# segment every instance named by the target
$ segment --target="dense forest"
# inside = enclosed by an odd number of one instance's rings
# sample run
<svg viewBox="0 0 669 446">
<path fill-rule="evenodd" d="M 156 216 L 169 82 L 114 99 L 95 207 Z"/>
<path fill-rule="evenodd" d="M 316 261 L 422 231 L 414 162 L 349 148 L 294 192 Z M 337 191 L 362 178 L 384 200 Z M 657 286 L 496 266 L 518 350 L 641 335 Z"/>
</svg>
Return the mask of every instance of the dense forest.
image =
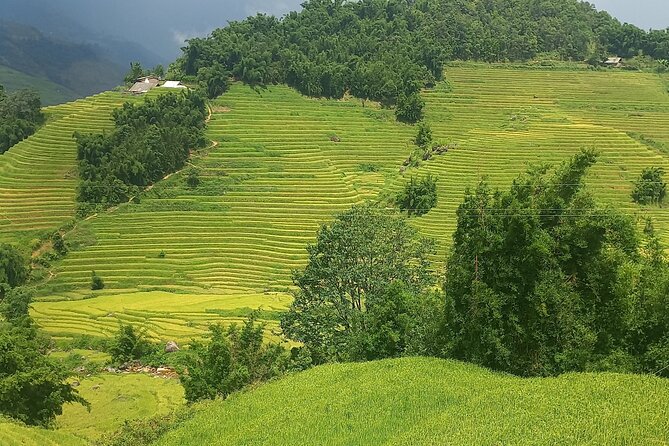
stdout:
<svg viewBox="0 0 669 446">
<path fill-rule="evenodd" d="M 33 134 L 44 121 L 44 117 L 41 111 L 41 102 L 39 97 L 35 92 L 28 90 L 23 90 L 10 94 L 6 94 L 3 87 L 0 84 L 0 154 L 5 152 L 14 145 Z"/>
<path fill-rule="evenodd" d="M 281 19 L 259 15 L 214 31 L 209 37 L 191 39 L 171 69 L 175 74 L 197 78 L 200 83 L 211 84 L 212 79 L 225 80 L 229 75 L 252 85 L 286 83 L 308 96 L 340 98 L 348 91 L 356 97 L 378 101 L 385 105 L 421 107 L 414 96 L 422 87 L 442 78 L 443 64 L 449 60 L 508 61 L 526 61 L 544 52 L 568 60 L 600 60 L 610 53 L 625 57 L 643 54 L 661 59 L 669 58 L 669 34 L 666 30 L 647 32 L 631 25 L 623 25 L 607 13 L 596 11 L 592 5 L 575 0 L 448 0 L 364 0 L 360 2 L 347 2 L 340 0 L 312 0 L 305 3 L 301 12 L 294 12 Z M 404 120 L 420 119 L 418 115 Z"/>
<path fill-rule="evenodd" d="M 78 195 L 78 200 L 84 212 L 98 206 L 107 206 L 127 201 L 142 188 L 183 167 L 189 156 L 190 150 L 203 147 L 206 143 L 204 132 L 207 110 L 204 100 L 195 93 L 165 94 L 138 105 L 127 103 L 120 109 L 114 111 L 115 130 L 108 134 L 77 134 L 80 185 Z"/>
</svg>

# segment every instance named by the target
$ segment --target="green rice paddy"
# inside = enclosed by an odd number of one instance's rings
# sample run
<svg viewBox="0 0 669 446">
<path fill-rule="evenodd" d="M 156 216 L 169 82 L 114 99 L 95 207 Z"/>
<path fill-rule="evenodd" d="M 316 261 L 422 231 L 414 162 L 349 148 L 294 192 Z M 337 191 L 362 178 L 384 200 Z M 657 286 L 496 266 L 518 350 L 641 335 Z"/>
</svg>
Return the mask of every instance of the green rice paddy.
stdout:
<svg viewBox="0 0 669 446">
<path fill-rule="evenodd" d="M 338 101 L 309 99 L 282 85 L 258 90 L 239 84 L 213 103 L 208 135 L 216 145 L 193 155 L 191 169 L 197 169 L 202 183 L 193 190 L 186 185 L 185 173 L 173 175 L 142 195 L 140 203 L 127 204 L 79 223 L 65 238 L 80 246 L 54 265 L 38 288 L 39 304 L 35 305 L 35 317 L 53 335 L 67 337 L 82 334 L 109 335 L 121 321 L 143 322 L 153 337 L 184 339 L 201 334 L 210 321 L 236 321 L 251 309 L 270 306 L 266 319 L 275 324 L 273 297 L 290 291 L 292 271 L 306 264 L 306 245 L 314 239 L 318 226 L 354 204 L 394 193 L 411 175 L 437 175 L 440 204 L 428 214 L 412 221 L 420 230 L 437 241 L 436 269 L 441 270 L 455 225 L 455 212 L 466 189 L 485 176 L 493 185 L 506 186 L 530 163 L 560 162 L 582 148 L 595 148 L 602 156 L 588 178 L 593 191 L 602 202 L 636 217 L 653 216 L 662 239 L 669 243 L 669 212 L 661 207 L 639 207 L 630 200 L 631 183 L 645 166 L 669 167 L 669 98 L 666 81 L 657 75 L 623 71 L 549 70 L 471 63 L 448 66 L 445 81 L 425 93 L 427 115 L 436 139 L 452 146 L 452 150 L 402 174 L 399 167 L 414 149 L 415 127 L 397 123 L 392 112 L 353 99 Z M 76 182 L 76 148 L 71 134 L 75 131 L 99 131 L 110 127 L 110 111 L 131 97 L 115 93 L 107 93 L 47 110 L 51 121 L 38 133 L 0 157 L 0 240 L 26 240 L 73 219 Z M 105 292 L 93 295 L 89 290 L 92 269 L 105 280 Z M 152 291 L 172 292 L 169 305 L 156 304 Z M 208 303 L 195 309 L 187 310 L 192 301 Z M 240 307 L 237 302 L 244 295 L 249 300 Z"/>
<path fill-rule="evenodd" d="M 207 406 L 156 444 L 163 446 L 218 445 L 270 446 L 313 445 L 343 446 L 392 445 L 656 445 L 669 443 L 669 382 L 661 378 L 610 374 L 570 374 L 555 378 L 524 379 L 491 372 L 471 365 L 438 359 L 408 358 L 369 363 L 330 365 L 299 373 Z"/>
</svg>

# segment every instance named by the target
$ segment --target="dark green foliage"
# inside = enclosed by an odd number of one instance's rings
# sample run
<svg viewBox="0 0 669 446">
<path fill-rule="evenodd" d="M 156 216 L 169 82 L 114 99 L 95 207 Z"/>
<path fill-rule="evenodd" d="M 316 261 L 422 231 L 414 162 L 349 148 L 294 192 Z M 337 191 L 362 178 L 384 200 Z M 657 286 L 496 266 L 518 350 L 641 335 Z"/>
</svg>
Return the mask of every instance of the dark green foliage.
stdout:
<svg viewBox="0 0 669 446">
<path fill-rule="evenodd" d="M 190 154 L 190 150 L 204 146 L 206 142 L 204 132 L 207 113 L 204 101 L 199 95 L 192 93 L 162 95 L 155 99 L 148 99 L 141 105 L 126 104 L 114 112 L 115 130 L 107 135 L 87 135 L 77 134 L 80 183 L 78 199 L 85 207 L 92 208 L 98 205 L 107 206 L 125 202 L 141 188 L 145 187 L 182 168 Z"/>
<path fill-rule="evenodd" d="M 32 294 L 28 291 L 22 288 L 15 288 L 8 291 L 3 299 L 0 303 L 0 315 L 8 322 L 19 327 L 28 327 L 33 323 L 29 315 L 29 311 L 32 300 Z"/>
<path fill-rule="evenodd" d="M 210 326 L 211 338 L 208 343 L 194 341 L 186 361 L 186 368 L 180 375 L 181 382 L 184 387 L 186 399 L 190 402 L 220 397 L 225 398 L 231 393 L 241 389 L 250 384 L 264 381 L 280 375 L 289 368 L 290 357 L 281 345 L 263 343 L 264 324 L 256 324 L 256 316 L 252 315 L 240 330 L 235 324 L 226 330 L 219 326 Z"/>
<path fill-rule="evenodd" d="M 395 111 L 396 117 L 398 121 L 412 124 L 422 120 L 424 116 L 423 109 L 425 104 L 423 100 L 417 92 L 413 92 L 407 95 L 405 94 L 400 94 L 397 100 L 397 105 Z"/>
<path fill-rule="evenodd" d="M 413 176 L 396 198 L 396 202 L 401 211 L 407 212 L 409 216 L 421 216 L 427 214 L 431 209 L 437 205 L 437 180 L 431 174 L 418 180 Z"/>
<path fill-rule="evenodd" d="M 33 134 L 44 121 L 44 117 L 41 111 L 41 102 L 37 93 L 30 90 L 21 90 L 9 95 L 5 94 L 4 89 L 0 85 L 0 154 L 5 152 L 17 143 Z"/>
<path fill-rule="evenodd" d="M 663 260 L 651 261 L 654 256 L 644 254 L 633 222 L 612 210 L 598 207 L 584 188 L 584 175 L 597 157 L 591 152 L 582 152 L 550 174 L 546 167 L 534 168 L 516 180 L 509 191 L 493 191 L 483 181 L 474 192 L 468 191 L 457 213 L 458 221 L 446 274 L 447 315 L 451 354 L 458 358 L 520 375 L 550 375 L 573 370 L 633 370 L 639 367 L 640 352 L 651 355 L 662 350 L 667 320 L 662 314 L 666 312 L 667 270 Z M 644 332 L 652 341 L 632 338 Z"/>
<path fill-rule="evenodd" d="M 605 12 L 597 12 L 589 4 L 576 0 L 490 0 L 486 1 L 460 0 L 391 0 L 387 1 L 365 0 L 352 2 L 336 0 L 311 0 L 302 4 L 303 8 L 280 19 L 263 15 L 257 15 L 214 31 L 208 38 L 192 38 L 170 70 L 182 76 L 197 77 L 200 85 L 207 86 L 214 73 L 229 73 L 235 78 L 251 85 L 286 83 L 306 95 L 316 97 L 340 98 L 348 91 L 356 97 L 378 101 L 388 107 L 402 101 L 403 105 L 398 117 L 411 123 L 420 120 L 420 105 L 415 96 L 423 86 L 430 86 L 442 78 L 444 62 L 451 60 L 476 60 L 493 62 L 529 60 L 543 53 L 553 53 L 564 59 L 593 61 L 608 53 L 628 57 L 640 51 L 657 58 L 669 58 L 669 33 L 662 31 L 646 32 L 630 25 L 622 25 Z"/>
<path fill-rule="evenodd" d="M 426 121 L 421 121 L 418 125 L 418 129 L 417 134 L 415 140 L 416 145 L 423 149 L 427 149 L 431 145 L 432 141 L 432 131 L 430 126 Z"/>
<path fill-rule="evenodd" d="M 28 279 L 29 273 L 29 269 L 28 260 L 15 248 L 11 245 L 7 244 L 0 244 L 0 285 L 4 284 L 10 288 L 13 288 L 22 285 Z M 0 291 L 0 299 L 2 296 L 2 291 Z"/>
<path fill-rule="evenodd" d="M 32 297 L 26 290 L 16 288 L 8 291 L 0 306 L 0 312 L 5 321 L 0 323 L 0 414 L 10 417 L 30 425 L 50 426 L 54 421 L 56 416 L 62 413 L 62 406 L 66 403 L 79 403 L 89 405 L 66 380 L 70 376 L 61 364 L 50 359 L 48 355 L 49 344 L 47 339 L 39 336 L 28 313 Z"/>
<path fill-rule="evenodd" d="M 221 64 L 216 63 L 211 66 L 203 67 L 198 71 L 197 76 L 199 84 L 199 89 L 203 95 L 210 99 L 215 99 L 227 91 L 230 85 L 231 73 L 224 68 Z"/>
<path fill-rule="evenodd" d="M 92 271 L 91 278 L 91 290 L 103 290 L 105 286 L 104 281 L 100 275 L 99 277 L 95 271 Z"/>
<path fill-rule="evenodd" d="M 200 182 L 199 171 L 195 169 L 189 171 L 186 181 L 187 185 L 192 189 L 193 189 L 197 188 L 200 184 Z"/>
<path fill-rule="evenodd" d="M 650 167 L 644 169 L 639 177 L 635 182 L 635 186 L 632 193 L 632 198 L 635 202 L 643 205 L 656 204 L 661 204 L 666 195 L 666 184 L 664 181 L 664 169 L 660 167 Z"/>
<path fill-rule="evenodd" d="M 132 325 L 121 325 L 110 347 L 109 352 L 112 358 L 112 362 L 116 364 L 122 364 L 141 359 L 148 356 L 156 351 L 156 347 L 148 341 L 143 333 L 136 331 Z"/>
<path fill-rule="evenodd" d="M 165 75 L 165 70 L 162 65 L 158 65 L 153 69 L 149 70 L 145 70 L 142 66 L 140 62 L 132 62 L 130 65 L 130 70 L 126 74 L 124 80 L 125 84 L 129 86 L 133 84 L 140 78 L 148 76 L 154 76 L 159 79 L 163 79 Z"/>
<path fill-rule="evenodd" d="M 55 232 L 51 238 L 54 250 L 59 256 L 63 257 L 68 253 L 68 249 L 60 232 Z"/>
<path fill-rule="evenodd" d="M 372 332 L 370 321 L 375 320 L 374 331 L 387 322 L 388 329 L 398 336 L 396 347 L 383 347 L 384 351 L 398 351 L 403 349 L 405 328 L 410 324 L 402 314 L 410 311 L 408 301 L 419 295 L 432 281 L 428 258 L 433 248 L 433 242 L 419 237 L 414 229 L 401 216 L 370 205 L 361 205 L 339 215 L 333 223 L 320 227 L 315 245 L 308 245 L 309 261 L 305 269 L 294 274 L 294 283 L 299 288 L 295 293 L 295 300 L 281 322 L 282 329 L 289 338 L 304 343 L 315 363 L 333 360 L 359 359 L 376 355 L 373 351 L 381 340 L 371 340 Z M 403 290 L 387 288 L 396 282 L 404 284 Z M 356 339 L 362 338 L 373 347 L 357 345 Z M 399 320 L 384 319 L 396 310 Z M 375 310 L 368 314 L 370 308 Z"/>
</svg>

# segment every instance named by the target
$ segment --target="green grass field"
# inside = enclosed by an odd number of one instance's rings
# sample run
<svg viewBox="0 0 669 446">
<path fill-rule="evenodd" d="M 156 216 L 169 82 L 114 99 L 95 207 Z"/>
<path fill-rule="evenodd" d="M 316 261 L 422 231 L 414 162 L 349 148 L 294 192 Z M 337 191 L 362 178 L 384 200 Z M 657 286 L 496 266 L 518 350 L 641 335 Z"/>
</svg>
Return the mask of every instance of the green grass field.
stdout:
<svg viewBox="0 0 669 446">
<path fill-rule="evenodd" d="M 58 431 L 94 441 L 102 435 L 116 430 L 122 426 L 125 421 L 151 417 L 157 415 L 166 414 L 184 404 L 183 389 L 177 380 L 171 379 L 157 378 L 149 375 L 135 374 L 121 375 L 104 374 L 83 379 L 78 389 L 80 393 L 91 405 L 90 413 L 81 405 L 64 405 L 63 415 L 59 416 L 57 420 Z"/>
<path fill-rule="evenodd" d="M 146 418 L 169 413 L 184 404 L 183 389 L 177 380 L 160 378 L 141 374 L 103 374 L 82 379 L 77 388 L 82 396 L 91 404 L 90 412 L 80 405 L 69 404 L 63 407 L 63 414 L 56 419 L 57 431 L 24 426 L 7 421 L 0 420 L 0 446 L 24 445 L 29 446 L 81 446 L 93 443 L 103 435 L 119 429 L 126 421 Z"/>
<path fill-rule="evenodd" d="M 193 418 L 158 442 L 159 446 L 215 445 L 276 446 L 305 445 L 504 445 L 656 445 L 669 443 L 669 381 L 652 377 L 609 374 L 569 374 L 558 378 L 524 379 L 495 373 L 467 364 L 435 359 L 409 358 L 360 364 L 347 364 L 318 367 L 233 396 L 226 401 L 208 405 Z"/>
</svg>

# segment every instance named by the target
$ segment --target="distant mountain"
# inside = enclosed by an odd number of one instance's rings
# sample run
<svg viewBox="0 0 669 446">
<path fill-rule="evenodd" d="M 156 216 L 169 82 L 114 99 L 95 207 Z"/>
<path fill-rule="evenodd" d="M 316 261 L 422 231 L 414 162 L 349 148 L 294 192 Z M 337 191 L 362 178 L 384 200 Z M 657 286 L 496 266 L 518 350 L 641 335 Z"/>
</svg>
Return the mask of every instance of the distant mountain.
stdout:
<svg viewBox="0 0 669 446">
<path fill-rule="evenodd" d="M 126 68 L 119 64 L 109 60 L 94 46 L 88 44 L 74 43 L 45 36 L 35 28 L 17 23 L 4 21 L 0 23 L 0 64 L 33 77 L 42 78 L 63 86 L 81 96 L 89 95 L 110 89 L 122 83 L 123 78 Z"/>
<path fill-rule="evenodd" d="M 55 83 L 43 78 L 31 76 L 4 66 L 0 66 L 0 83 L 7 91 L 11 92 L 23 89 L 32 89 L 37 91 L 40 95 L 41 101 L 43 105 L 52 105 L 59 104 L 71 101 L 81 97 L 81 95 L 61 85 Z"/>
<path fill-rule="evenodd" d="M 0 0 L 0 16 L 4 20 L 29 25 L 39 30 L 46 36 L 52 39 L 87 44 L 96 48 L 96 52 L 101 56 L 124 67 L 128 67 L 131 62 L 138 61 L 148 67 L 171 62 L 163 57 L 149 50 L 140 43 L 129 41 L 118 36 L 110 36 L 91 29 L 86 25 L 72 18 L 68 12 L 58 1 L 51 5 L 42 0 Z"/>
</svg>

